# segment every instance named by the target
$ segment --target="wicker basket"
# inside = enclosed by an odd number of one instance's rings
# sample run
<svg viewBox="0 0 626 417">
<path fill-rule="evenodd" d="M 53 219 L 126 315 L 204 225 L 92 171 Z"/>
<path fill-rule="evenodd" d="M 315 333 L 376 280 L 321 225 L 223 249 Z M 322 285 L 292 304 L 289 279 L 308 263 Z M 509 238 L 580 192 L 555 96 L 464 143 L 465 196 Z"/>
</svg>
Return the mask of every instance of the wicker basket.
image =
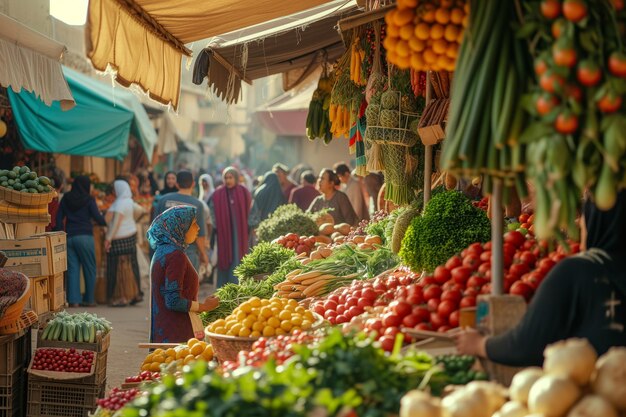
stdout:
<svg viewBox="0 0 626 417">
<path fill-rule="evenodd" d="M 19 333 L 21 331 L 30 327 L 38 322 L 38 317 L 37 313 L 31 310 L 27 310 L 22 313 L 18 320 L 17 320 L 12 323 L 5 326 L 0 326 L 0 335 L 6 335 Z"/>
<path fill-rule="evenodd" d="M 15 324 L 19 321 L 23 310 L 27 302 L 31 296 L 31 288 L 30 279 L 23 274 L 18 272 L 13 272 L 16 279 L 24 279 L 26 283 L 25 289 L 23 293 L 17 301 L 6 309 L 5 313 L 0 319 L 0 327 L 6 327 L 11 326 Z"/>
<path fill-rule="evenodd" d="M 252 350 L 252 345 L 260 338 L 240 337 L 213 333 L 205 329 L 205 340 L 212 345 L 215 356 L 220 363 L 227 361 L 236 361 L 238 358 L 239 352 L 243 351 L 247 352 Z M 316 320 L 310 330 L 315 330 L 321 328 L 324 324 L 325 321 L 323 317 L 318 314 L 314 313 L 313 314 Z"/>
<path fill-rule="evenodd" d="M 16 190 L 11 190 L 5 187 L 0 187 L 0 200 L 4 200 L 11 203 L 22 206 L 40 206 L 49 204 L 56 195 L 56 192 L 40 193 L 36 194 L 14 191 Z"/>
</svg>

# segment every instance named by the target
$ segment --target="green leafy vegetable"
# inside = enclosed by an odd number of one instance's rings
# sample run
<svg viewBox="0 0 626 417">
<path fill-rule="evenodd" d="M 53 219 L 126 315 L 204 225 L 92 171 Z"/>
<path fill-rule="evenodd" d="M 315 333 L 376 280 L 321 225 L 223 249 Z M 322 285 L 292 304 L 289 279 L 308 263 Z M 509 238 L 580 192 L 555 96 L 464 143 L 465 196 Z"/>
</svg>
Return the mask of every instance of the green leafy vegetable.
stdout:
<svg viewBox="0 0 626 417">
<path fill-rule="evenodd" d="M 264 274 L 271 274 L 286 261 L 297 256 L 295 252 L 280 245 L 275 243 L 261 242 L 251 250 L 252 252 L 243 257 L 241 263 L 235 268 L 234 273 L 240 280 L 253 278 L 255 275 Z"/>
<path fill-rule="evenodd" d="M 283 235 L 290 233 L 294 233 L 300 236 L 305 236 L 316 235 L 318 231 L 318 227 L 314 219 L 313 215 L 306 213 L 301 210 L 294 204 L 290 204 L 281 206 L 268 218 L 260 223 L 257 231 L 257 235 L 260 241 L 269 242 Z"/>
<path fill-rule="evenodd" d="M 428 271 L 433 271 L 436 267 L 445 263 L 449 257 L 459 252 L 471 244 L 477 242 L 486 242 L 491 238 L 490 222 L 485 212 L 473 206 L 470 201 L 461 193 L 454 191 L 449 191 L 434 196 L 426 206 L 422 215 L 413 219 L 402 241 L 400 256 L 403 262 L 415 272 Z"/>
</svg>

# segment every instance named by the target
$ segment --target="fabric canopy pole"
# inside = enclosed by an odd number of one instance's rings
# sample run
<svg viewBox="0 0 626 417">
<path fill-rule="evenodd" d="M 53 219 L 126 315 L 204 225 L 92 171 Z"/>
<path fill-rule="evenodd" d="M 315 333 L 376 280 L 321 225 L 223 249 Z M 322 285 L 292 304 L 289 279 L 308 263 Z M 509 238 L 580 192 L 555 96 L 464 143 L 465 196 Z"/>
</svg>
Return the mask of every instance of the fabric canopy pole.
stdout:
<svg viewBox="0 0 626 417">
<path fill-rule="evenodd" d="M 74 109 L 64 112 L 56 102 L 50 108 L 36 98 L 34 94 L 24 91 L 17 93 L 9 91 L 9 98 L 22 140 L 26 148 L 41 151 L 76 155 L 112 158 L 122 161 L 128 152 L 128 140 L 131 132 L 139 141 L 150 160 L 157 140 L 156 134 L 145 110 L 134 95 L 125 89 L 115 88 L 64 67 L 63 71 L 76 101 Z"/>
<path fill-rule="evenodd" d="M 137 84 L 155 100 L 178 109 L 182 55 L 190 55 L 184 44 L 212 37 L 312 8 L 329 0 L 212 0 L 208 1 L 184 0 L 89 0 L 87 27 L 87 54 L 96 69 L 104 71 L 111 67 L 116 73 L 116 79 L 123 85 Z"/>
</svg>

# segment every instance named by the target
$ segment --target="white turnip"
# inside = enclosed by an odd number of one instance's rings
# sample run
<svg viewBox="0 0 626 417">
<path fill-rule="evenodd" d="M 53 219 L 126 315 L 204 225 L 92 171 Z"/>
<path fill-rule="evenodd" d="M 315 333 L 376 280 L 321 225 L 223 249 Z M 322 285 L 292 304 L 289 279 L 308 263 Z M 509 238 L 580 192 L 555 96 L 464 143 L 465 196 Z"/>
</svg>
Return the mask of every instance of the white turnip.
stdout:
<svg viewBox="0 0 626 417">
<path fill-rule="evenodd" d="M 617 412 L 610 402 L 598 395 L 588 395 L 576 404 L 568 414 L 567 417 L 619 417 Z"/>
<path fill-rule="evenodd" d="M 513 377 L 509 391 L 509 395 L 512 400 L 520 403 L 526 405 L 528 401 L 528 394 L 532 386 L 538 379 L 544 375 L 544 373 L 542 369 L 538 367 L 530 367 L 519 372 Z"/>
<path fill-rule="evenodd" d="M 548 346 L 544 352 L 545 361 L 543 367 L 545 372 L 549 374 L 567 377 L 579 385 L 583 386 L 588 384 L 594 371 L 597 355 L 595 350 L 586 339 L 574 338 L 558 342 Z"/>
<path fill-rule="evenodd" d="M 593 391 L 611 402 L 619 411 L 626 411 L 626 348 L 622 347 L 613 347 L 605 354 L 600 357 L 596 364 L 596 375 L 593 382 Z"/>
<path fill-rule="evenodd" d="M 572 407 L 579 398 L 581 393 L 579 387 L 569 379 L 561 376 L 551 375 L 545 375 L 538 379 L 532 387 L 529 393 L 528 402 L 528 407 L 531 412 L 544 414 L 548 417 L 562 417 Z"/>
</svg>

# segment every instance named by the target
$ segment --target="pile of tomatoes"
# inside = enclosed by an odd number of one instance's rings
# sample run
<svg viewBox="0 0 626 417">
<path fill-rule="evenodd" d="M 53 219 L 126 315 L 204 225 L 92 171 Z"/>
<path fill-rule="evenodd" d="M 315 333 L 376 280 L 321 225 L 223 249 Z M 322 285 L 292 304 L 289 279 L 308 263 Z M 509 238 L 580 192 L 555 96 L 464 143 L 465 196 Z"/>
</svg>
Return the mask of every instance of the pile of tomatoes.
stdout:
<svg viewBox="0 0 626 417">
<path fill-rule="evenodd" d="M 137 375 L 128 377 L 125 378 L 125 382 L 128 383 L 139 383 L 145 381 L 152 381 L 160 379 L 160 373 L 158 372 L 143 371 Z"/>
<path fill-rule="evenodd" d="M 380 317 L 367 319 L 365 323 L 365 331 L 375 331 L 383 348 L 388 351 L 392 351 L 396 335 L 404 327 L 413 329 L 444 332 L 459 326 L 460 309 L 475 306 L 477 295 L 491 293 L 491 242 L 483 244 L 477 243 L 472 244 L 459 255 L 453 256 L 443 265 L 436 268 L 432 275 L 425 276 L 417 283 L 397 287 L 393 293 L 393 299 L 385 308 Z M 567 256 L 565 249 L 559 246 L 556 250 L 551 252 L 547 243 L 539 242 L 533 238 L 528 238 L 518 231 L 510 231 L 504 235 L 504 288 L 507 293 L 518 295 L 529 301 L 545 277 L 556 264 Z M 578 253 L 579 243 L 570 242 L 570 253 Z M 404 339 L 410 342 L 410 336 Z"/>
<path fill-rule="evenodd" d="M 289 335 L 283 335 L 272 338 L 260 337 L 252 346 L 252 350 L 247 352 L 240 352 L 239 361 L 226 361 L 221 365 L 224 372 L 231 372 L 242 366 L 250 366 L 257 367 L 261 366 L 271 359 L 275 361 L 278 366 L 294 355 L 294 346 L 301 345 L 309 345 L 318 340 L 319 337 L 309 333 L 304 333 L 298 330 Z"/>
<path fill-rule="evenodd" d="M 96 403 L 98 406 L 107 410 L 116 411 L 122 408 L 127 403 L 131 401 L 139 395 L 141 391 L 135 388 L 128 390 L 122 390 L 116 387 L 114 387 L 110 392 L 108 396 L 102 399 L 98 399 Z"/>
<path fill-rule="evenodd" d="M 306 236 L 299 236 L 293 232 L 288 234 L 277 238 L 274 242 L 279 244 L 284 247 L 289 249 L 293 249 L 298 255 L 303 253 L 307 255 L 310 255 L 314 248 L 316 243 L 316 240 L 314 236 L 304 237 Z"/>
<path fill-rule="evenodd" d="M 33 362 L 32 369 L 37 370 L 41 370 L 61 372 L 88 373 L 90 372 L 93 364 L 95 353 L 87 350 L 79 351 L 73 348 L 68 349 L 56 348 L 40 348 L 36 350 Z"/>
<path fill-rule="evenodd" d="M 311 309 L 318 314 L 322 316 L 332 324 L 341 324 L 350 322 L 354 317 L 358 317 L 365 312 L 366 308 L 371 307 L 385 306 L 396 297 L 396 289 L 409 285 L 418 278 L 418 275 L 406 270 L 398 270 L 386 276 L 377 277 L 375 280 L 362 281 L 356 280 L 352 282 L 350 286 L 340 288 L 334 291 L 330 294 L 325 299 L 316 301 L 311 305 Z"/>
</svg>

